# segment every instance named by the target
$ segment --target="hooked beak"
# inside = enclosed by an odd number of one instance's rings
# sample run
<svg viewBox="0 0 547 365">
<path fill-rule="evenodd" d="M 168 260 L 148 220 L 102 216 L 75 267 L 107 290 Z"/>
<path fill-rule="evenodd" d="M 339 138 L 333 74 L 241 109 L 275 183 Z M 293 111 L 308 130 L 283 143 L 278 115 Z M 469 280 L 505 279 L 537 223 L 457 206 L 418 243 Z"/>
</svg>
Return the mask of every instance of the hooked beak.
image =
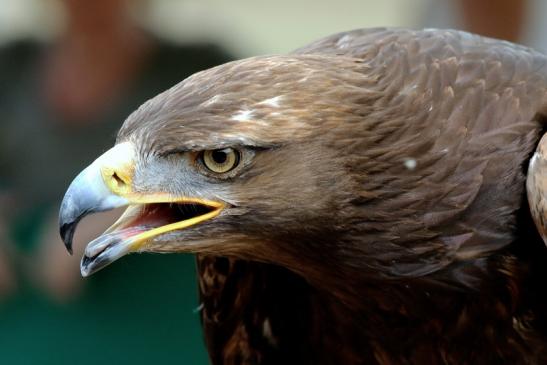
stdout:
<svg viewBox="0 0 547 365">
<path fill-rule="evenodd" d="M 84 277 L 90 275 L 129 253 L 143 250 L 148 242 L 156 236 L 176 230 L 184 229 L 218 216 L 225 206 L 224 203 L 199 198 L 176 196 L 163 192 L 144 193 L 133 191 L 132 183 L 135 170 L 136 152 L 131 142 L 124 142 L 107 151 L 79 174 L 70 185 L 62 201 L 59 217 L 60 234 L 68 251 L 72 254 L 72 242 L 75 230 L 80 220 L 88 214 L 109 210 L 124 206 L 129 206 L 124 213 L 105 233 L 88 244 L 81 262 L 81 272 Z"/>
</svg>

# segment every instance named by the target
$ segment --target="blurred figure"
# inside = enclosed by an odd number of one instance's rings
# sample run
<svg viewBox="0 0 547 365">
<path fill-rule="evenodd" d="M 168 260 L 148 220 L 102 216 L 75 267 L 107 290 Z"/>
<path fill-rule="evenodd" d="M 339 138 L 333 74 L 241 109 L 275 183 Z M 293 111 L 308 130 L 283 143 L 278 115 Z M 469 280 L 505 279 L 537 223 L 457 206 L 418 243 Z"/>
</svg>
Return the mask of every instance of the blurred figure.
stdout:
<svg viewBox="0 0 547 365">
<path fill-rule="evenodd" d="M 463 21 L 464 29 L 471 32 L 495 38 L 516 42 L 522 41 L 528 3 L 527 0 L 498 0 L 494 2 L 490 0 L 460 0 L 462 9 Z"/>
<path fill-rule="evenodd" d="M 427 0 L 422 24 L 417 27 L 449 28 L 458 29 L 490 37 L 528 45 L 540 50 L 545 48 L 534 39 L 539 34 L 544 39 L 542 29 L 547 22 L 535 14 L 543 14 L 547 3 L 542 0 L 501 0 L 497 1 L 483 0 L 461 0 L 441 1 Z"/>
<path fill-rule="evenodd" d="M 125 105 L 120 108 L 119 104 L 129 99 L 130 88 L 152 55 L 155 45 L 151 39 L 132 23 L 123 0 L 86 2 L 65 0 L 68 24 L 66 31 L 49 49 L 35 44 L 21 44 L 5 51 L 3 57 L 8 65 L 1 70 L 5 73 L 15 71 L 15 77 L 6 81 L 2 100 L 6 100 L 8 118 L 3 120 L 6 142 L 2 147 L 2 179 L 8 183 L 7 190 L 17 202 L 16 223 L 28 221 L 29 211 L 43 207 L 44 213 L 58 202 L 60 192 L 74 174 L 73 170 L 110 144 L 116 129 L 130 109 Z M 76 276 L 78 260 L 64 254 L 55 235 L 47 234 L 37 239 L 40 245 L 33 263 L 27 267 L 47 292 L 60 299 L 76 294 L 76 286 L 83 282 Z M 85 239 L 90 239 L 107 224 L 109 216 L 90 226 Z M 53 215 L 43 227 L 55 228 L 55 209 L 51 209 Z M 118 121 L 107 114 L 120 112 Z"/>
<path fill-rule="evenodd" d="M 20 41 L 0 51 L 0 352 L 7 363 L 14 364 L 33 362 L 59 364 L 78 358 L 79 363 L 93 363 L 110 351 L 108 358 L 129 360 L 123 345 L 140 347 L 132 350 L 135 364 L 167 359 L 176 352 L 179 359 L 184 350 L 197 359 L 204 359 L 197 320 L 190 310 L 196 306 L 193 260 L 190 256 L 173 258 L 170 265 L 151 256 L 132 257 L 119 269 L 108 270 L 85 281 L 79 276 L 79 259 L 85 243 L 94 238 L 115 220 L 111 213 L 85 221 L 77 237 L 75 257 L 68 256 L 57 234 L 57 213 L 63 192 L 77 172 L 102 152 L 114 144 L 116 132 L 128 115 L 146 100 L 196 72 L 230 60 L 230 56 L 217 47 L 210 45 L 176 46 L 165 43 L 139 28 L 130 14 L 128 0 L 63 0 L 67 21 L 65 32 L 52 44 L 44 45 L 29 41 Z M 66 344 L 66 338 L 75 346 L 62 357 L 47 359 L 57 349 L 46 344 Z M 177 298 L 170 303 L 155 303 L 156 298 Z M 181 335 L 185 328 L 193 333 L 187 339 Z M 88 286 L 82 293 L 79 287 L 82 283 Z M 95 346 L 101 347 L 102 351 L 92 353 Z M 17 343 L 27 344 L 18 350 Z"/>
</svg>

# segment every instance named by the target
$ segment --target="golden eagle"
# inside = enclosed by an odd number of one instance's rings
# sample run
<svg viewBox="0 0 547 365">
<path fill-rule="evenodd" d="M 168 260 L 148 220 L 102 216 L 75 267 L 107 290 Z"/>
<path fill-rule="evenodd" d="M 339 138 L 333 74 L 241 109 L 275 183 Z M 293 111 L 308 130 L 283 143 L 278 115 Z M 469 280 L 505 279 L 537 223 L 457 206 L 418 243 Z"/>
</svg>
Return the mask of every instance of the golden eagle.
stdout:
<svg viewBox="0 0 547 365">
<path fill-rule="evenodd" d="M 540 141 L 547 109 L 547 57 L 526 47 L 452 30 L 367 29 L 332 35 L 286 55 L 262 56 L 231 62 L 196 74 L 143 104 L 123 124 L 114 147 L 81 172 L 70 185 L 60 209 L 60 232 L 69 251 L 77 222 L 87 214 L 127 205 L 127 210 L 111 228 L 88 245 L 80 267 L 85 277 L 131 252 L 188 252 L 197 254 L 202 321 L 212 364 L 438 364 L 547 363 L 547 251 L 541 239 L 544 229 L 545 158 Z"/>
</svg>

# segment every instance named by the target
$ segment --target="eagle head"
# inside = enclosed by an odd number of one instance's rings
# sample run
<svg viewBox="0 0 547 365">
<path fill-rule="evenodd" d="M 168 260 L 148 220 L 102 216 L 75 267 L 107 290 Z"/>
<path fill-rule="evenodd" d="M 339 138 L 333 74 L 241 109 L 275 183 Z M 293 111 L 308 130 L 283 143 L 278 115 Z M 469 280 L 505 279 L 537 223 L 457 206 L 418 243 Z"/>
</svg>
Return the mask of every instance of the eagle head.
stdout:
<svg viewBox="0 0 547 365">
<path fill-rule="evenodd" d="M 329 245 L 337 245 L 354 229 L 355 205 L 367 195 L 356 187 L 359 183 L 352 176 L 363 178 L 362 167 L 368 160 L 356 152 L 365 141 L 361 130 L 362 116 L 374 113 L 374 102 L 378 94 L 373 88 L 375 77 L 364 62 L 351 58 L 305 55 L 259 57 L 233 62 L 198 73 L 145 103 L 127 118 L 119 133 L 116 145 L 101 156 L 75 178 L 65 195 L 60 212 L 60 232 L 67 248 L 71 250 L 73 233 L 81 218 L 91 213 L 127 206 L 125 213 L 102 235 L 88 244 L 81 265 L 82 276 L 88 276 L 130 252 L 191 252 L 240 257 L 291 266 L 296 270 L 308 259 L 315 260 L 327 255 Z"/>
</svg>

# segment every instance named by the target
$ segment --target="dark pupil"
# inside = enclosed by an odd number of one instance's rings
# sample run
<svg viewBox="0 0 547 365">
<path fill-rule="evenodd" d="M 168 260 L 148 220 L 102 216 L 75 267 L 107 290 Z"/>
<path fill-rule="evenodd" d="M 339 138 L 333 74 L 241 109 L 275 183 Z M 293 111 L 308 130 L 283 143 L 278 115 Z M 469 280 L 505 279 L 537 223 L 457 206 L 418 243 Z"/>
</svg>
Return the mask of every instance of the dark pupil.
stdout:
<svg viewBox="0 0 547 365">
<path fill-rule="evenodd" d="M 216 150 L 212 152 L 212 157 L 215 162 L 219 164 L 222 164 L 226 162 L 227 158 L 227 153 L 222 150 Z"/>
</svg>

